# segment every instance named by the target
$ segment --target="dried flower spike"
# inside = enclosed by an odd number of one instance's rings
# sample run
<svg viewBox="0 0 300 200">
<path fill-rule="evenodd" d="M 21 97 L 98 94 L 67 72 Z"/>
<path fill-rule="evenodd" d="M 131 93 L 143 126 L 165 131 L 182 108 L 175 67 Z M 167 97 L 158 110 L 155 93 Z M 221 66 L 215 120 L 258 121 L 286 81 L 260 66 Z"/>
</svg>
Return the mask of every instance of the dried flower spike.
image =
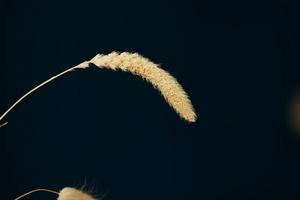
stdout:
<svg viewBox="0 0 300 200">
<path fill-rule="evenodd" d="M 38 192 L 45 192 L 52 193 L 58 195 L 58 196 L 57 200 L 96 200 L 93 196 L 87 193 L 77 189 L 69 187 L 65 187 L 59 192 L 47 189 L 36 189 L 26 193 L 16 198 L 15 199 L 15 200 L 19 200 L 33 193 Z"/>
<path fill-rule="evenodd" d="M 121 53 L 113 52 L 107 55 L 97 54 L 90 62 L 101 68 L 107 68 L 115 70 L 119 69 L 120 70 L 134 74 L 139 76 L 151 83 L 154 87 L 158 89 L 166 100 L 175 110 L 181 117 L 190 122 L 196 122 L 196 114 L 190 100 L 188 96 L 176 79 L 167 72 L 160 68 L 154 63 L 136 53 L 126 53 L 128 52 Z"/>
<path fill-rule="evenodd" d="M 78 190 L 74 188 L 69 187 L 65 187 L 59 192 L 59 196 L 57 200 L 97 200 L 89 194 L 80 190 Z"/>
<path fill-rule="evenodd" d="M 32 93 L 40 88 L 45 85 L 59 77 L 69 72 L 73 71 L 77 69 L 84 69 L 88 68 L 90 63 L 95 65 L 100 68 L 107 68 L 109 69 L 126 71 L 139 76 L 151 83 L 154 87 L 158 89 L 169 104 L 180 116 L 189 122 L 195 122 L 197 117 L 193 107 L 190 100 L 188 96 L 176 79 L 167 72 L 160 68 L 154 63 L 136 53 L 130 53 L 126 52 L 122 53 L 113 52 L 107 55 L 99 54 L 89 61 L 86 61 L 76 66 L 70 68 L 52 77 L 29 91 L 20 98 L 0 116 L 0 123 L 6 115 L 17 105 L 24 99 Z M 7 124 L 7 122 L 4 122 L 5 123 L 0 124 L 0 128 Z"/>
</svg>

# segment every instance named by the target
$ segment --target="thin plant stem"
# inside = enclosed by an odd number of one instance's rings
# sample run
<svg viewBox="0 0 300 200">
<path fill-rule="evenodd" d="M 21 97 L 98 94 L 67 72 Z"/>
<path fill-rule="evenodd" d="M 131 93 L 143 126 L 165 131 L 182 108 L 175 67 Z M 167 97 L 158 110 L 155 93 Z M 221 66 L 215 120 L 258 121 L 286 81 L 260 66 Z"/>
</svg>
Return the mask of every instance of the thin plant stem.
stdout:
<svg viewBox="0 0 300 200">
<path fill-rule="evenodd" d="M 20 98 L 5 111 L 0 117 L 0 123 L 4 117 L 17 105 L 24 99 L 35 91 L 37 90 L 48 83 L 65 74 L 76 69 L 81 68 L 83 69 L 88 67 L 88 62 L 84 62 L 80 64 L 70 68 L 54 76 L 43 82 L 29 91 Z M 6 125 L 9 122 L 5 122 L 0 125 L 0 128 Z"/>
<path fill-rule="evenodd" d="M 53 191 L 55 190 L 43 189 L 36 189 L 31 191 L 30 191 L 14 199 L 14 200 L 18 200 L 33 193 L 38 192 L 47 192 L 59 195 L 59 192 Z"/>
<path fill-rule="evenodd" d="M 7 123 L 8 125 L 8 122 L 4 122 L 4 123 L 0 125 L 0 128 L 6 125 Z"/>
</svg>

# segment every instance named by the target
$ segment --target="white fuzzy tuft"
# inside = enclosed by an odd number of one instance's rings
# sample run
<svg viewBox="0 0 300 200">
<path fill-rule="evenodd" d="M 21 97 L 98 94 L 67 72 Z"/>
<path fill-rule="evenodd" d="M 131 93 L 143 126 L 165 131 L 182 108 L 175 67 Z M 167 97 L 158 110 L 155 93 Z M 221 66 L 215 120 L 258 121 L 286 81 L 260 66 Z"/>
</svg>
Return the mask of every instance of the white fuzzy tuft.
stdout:
<svg viewBox="0 0 300 200">
<path fill-rule="evenodd" d="M 65 187 L 59 192 L 59 196 L 57 200 L 96 200 L 95 198 L 88 194 L 80 190 L 73 188 L 69 187 Z"/>
<path fill-rule="evenodd" d="M 89 62 L 101 68 L 108 68 L 113 70 L 117 70 L 117 69 L 131 73 L 139 76 L 151 83 L 153 86 L 159 90 L 171 107 L 173 107 L 175 110 L 181 117 L 190 122 L 195 122 L 197 117 L 191 102 L 188 96 L 176 79 L 163 69 L 159 68 L 157 64 L 156 64 L 136 53 L 130 53 L 126 52 L 122 53 L 113 52 L 107 55 L 98 54 Z"/>
</svg>

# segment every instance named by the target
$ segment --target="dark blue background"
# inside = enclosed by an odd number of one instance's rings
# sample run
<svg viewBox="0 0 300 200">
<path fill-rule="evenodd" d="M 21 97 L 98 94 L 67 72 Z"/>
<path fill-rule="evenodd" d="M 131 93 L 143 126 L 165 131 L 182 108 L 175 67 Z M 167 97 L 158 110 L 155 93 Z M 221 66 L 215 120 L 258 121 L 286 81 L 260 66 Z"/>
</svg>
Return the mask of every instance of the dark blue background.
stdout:
<svg viewBox="0 0 300 200">
<path fill-rule="evenodd" d="M 86 180 L 88 188 L 99 195 L 107 192 L 106 200 L 124 200 L 239 199 L 300 199 L 300 140 L 292 134 L 287 125 L 287 112 L 292 95 L 298 90 L 300 81 L 299 5 L 286 1 L 204 1 L 127 1 L 115 0 L 109 1 L 9 0 L 0 2 L 0 111 L 5 111 L 17 98 L 42 81 L 59 72 L 92 57 L 98 53 L 108 53 L 114 50 L 138 52 L 156 62 L 175 76 L 189 94 L 199 116 L 197 124 L 189 124 L 181 120 L 152 86 L 141 79 L 130 74 L 94 68 L 71 73 L 48 85 L 30 97 L 7 116 L 8 125 L 0 129 L 1 182 L 0 199 L 11 199 L 31 189 L 44 188 L 59 190 L 66 186 L 82 186 Z M 39 193 L 26 199 L 56 199 L 52 194 Z"/>
</svg>

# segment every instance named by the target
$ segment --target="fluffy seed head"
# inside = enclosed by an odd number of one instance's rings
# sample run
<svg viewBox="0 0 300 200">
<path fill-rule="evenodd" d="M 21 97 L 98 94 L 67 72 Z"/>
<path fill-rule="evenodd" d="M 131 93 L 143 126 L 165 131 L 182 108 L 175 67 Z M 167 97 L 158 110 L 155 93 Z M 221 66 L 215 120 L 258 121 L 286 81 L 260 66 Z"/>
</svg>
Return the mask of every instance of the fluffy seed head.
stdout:
<svg viewBox="0 0 300 200">
<path fill-rule="evenodd" d="M 57 200 L 96 200 L 95 198 L 88 194 L 80 190 L 73 188 L 69 187 L 65 187 L 59 192 L 59 196 Z"/>
<path fill-rule="evenodd" d="M 161 68 L 156 64 L 136 53 L 130 53 L 126 52 L 122 53 L 113 52 L 107 55 L 99 54 L 94 57 L 90 62 L 97 66 L 101 68 L 108 68 L 114 70 L 120 70 L 132 73 L 141 77 L 151 83 L 154 87 L 158 89 L 169 104 L 181 117 L 190 122 L 195 122 L 197 117 L 191 102 L 188 96 L 176 79 L 167 72 Z"/>
</svg>

